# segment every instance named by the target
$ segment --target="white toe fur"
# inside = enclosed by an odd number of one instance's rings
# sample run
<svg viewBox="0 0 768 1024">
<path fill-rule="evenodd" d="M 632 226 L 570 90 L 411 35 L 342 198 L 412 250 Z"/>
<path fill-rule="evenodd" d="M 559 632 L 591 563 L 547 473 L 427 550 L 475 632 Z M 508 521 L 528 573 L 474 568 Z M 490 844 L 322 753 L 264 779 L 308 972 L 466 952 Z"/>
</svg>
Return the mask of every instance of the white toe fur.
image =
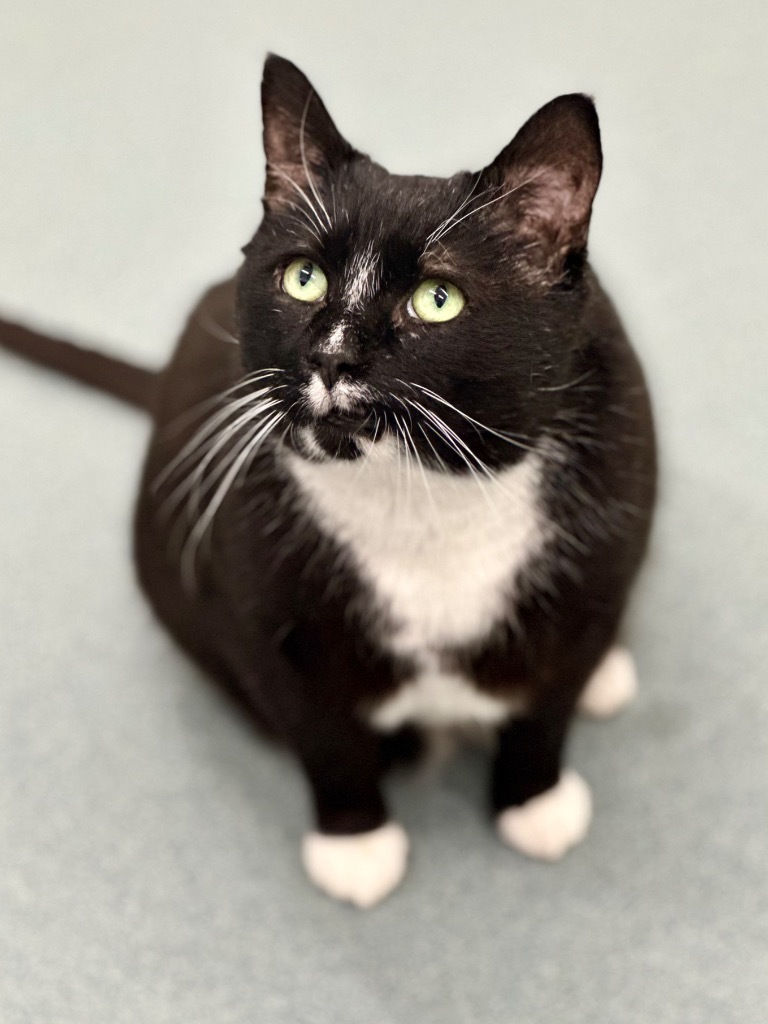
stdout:
<svg viewBox="0 0 768 1024">
<path fill-rule="evenodd" d="M 585 781 L 574 770 L 565 770 L 554 787 L 531 799 L 521 806 L 507 808 L 497 817 L 497 828 L 500 836 L 506 843 L 529 857 L 550 861 L 557 861 L 572 847 L 583 840 L 588 830 L 592 815 L 592 803 L 590 790 Z"/>
<path fill-rule="evenodd" d="M 628 649 L 622 646 L 615 646 L 610 648 L 591 676 L 579 699 L 578 710 L 593 717 L 602 718 L 611 717 L 624 708 L 636 696 L 638 685 L 634 660 Z"/>
<path fill-rule="evenodd" d="M 404 877 L 408 851 L 408 837 L 403 828 L 393 821 L 374 830 L 352 835 L 329 835 L 315 832 L 304 836 L 302 851 L 304 867 L 311 880 L 323 891 L 337 899 L 350 902 L 361 908 L 372 907 L 392 892 Z"/>
</svg>

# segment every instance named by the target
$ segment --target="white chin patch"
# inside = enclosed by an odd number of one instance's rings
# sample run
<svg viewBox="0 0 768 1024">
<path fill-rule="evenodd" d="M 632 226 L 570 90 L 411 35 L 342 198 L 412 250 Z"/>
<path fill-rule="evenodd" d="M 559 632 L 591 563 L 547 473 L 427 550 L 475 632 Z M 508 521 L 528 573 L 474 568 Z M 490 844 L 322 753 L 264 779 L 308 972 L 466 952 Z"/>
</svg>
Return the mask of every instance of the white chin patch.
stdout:
<svg viewBox="0 0 768 1024">
<path fill-rule="evenodd" d="M 374 830 L 360 834 L 336 836 L 313 832 L 304 837 L 302 851 L 303 864 L 309 877 L 318 888 L 336 899 L 349 902 L 361 908 L 369 908 L 378 903 L 396 888 L 404 877 L 408 851 L 408 837 L 403 828 L 394 822 L 389 822 Z"/>
<path fill-rule="evenodd" d="M 305 457 L 313 461 L 324 461 L 329 458 L 321 446 L 316 439 L 315 433 L 313 427 L 300 427 L 297 432 L 300 445 L 301 454 Z"/>
<path fill-rule="evenodd" d="M 592 815 L 592 803 L 590 790 L 585 781 L 574 770 L 568 770 L 563 773 L 555 786 L 531 799 L 521 806 L 508 808 L 497 816 L 497 829 L 502 840 L 510 846 L 529 857 L 549 861 L 559 860 L 569 849 L 582 841 L 587 833 Z"/>
<path fill-rule="evenodd" d="M 613 716 L 625 707 L 636 695 L 638 686 L 634 659 L 628 650 L 621 646 L 613 646 L 606 654 L 593 673 L 581 695 L 578 705 L 578 711 L 597 718 L 605 718 Z"/>
</svg>

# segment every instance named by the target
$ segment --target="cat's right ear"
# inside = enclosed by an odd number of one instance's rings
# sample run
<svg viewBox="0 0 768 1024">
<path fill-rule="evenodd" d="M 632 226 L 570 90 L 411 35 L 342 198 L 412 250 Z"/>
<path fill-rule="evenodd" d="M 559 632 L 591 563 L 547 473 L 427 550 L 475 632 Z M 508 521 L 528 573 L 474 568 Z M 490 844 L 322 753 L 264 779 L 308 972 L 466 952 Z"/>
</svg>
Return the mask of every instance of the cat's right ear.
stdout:
<svg viewBox="0 0 768 1024">
<path fill-rule="evenodd" d="M 593 200 L 601 177 L 602 159 L 599 124 L 593 101 L 582 93 L 559 96 L 535 113 L 484 173 L 486 183 L 496 193 L 488 208 L 502 234 L 507 234 L 520 250 L 520 269 L 531 281 L 552 284 L 560 280 L 571 254 L 583 254 L 586 249 Z"/>
<path fill-rule="evenodd" d="M 263 137 L 267 163 L 264 202 L 268 210 L 302 201 L 302 192 L 311 196 L 316 186 L 316 182 L 353 155 L 353 149 L 341 136 L 322 102 L 307 78 L 296 66 L 286 59 L 270 54 L 265 63 L 262 85 Z"/>
</svg>

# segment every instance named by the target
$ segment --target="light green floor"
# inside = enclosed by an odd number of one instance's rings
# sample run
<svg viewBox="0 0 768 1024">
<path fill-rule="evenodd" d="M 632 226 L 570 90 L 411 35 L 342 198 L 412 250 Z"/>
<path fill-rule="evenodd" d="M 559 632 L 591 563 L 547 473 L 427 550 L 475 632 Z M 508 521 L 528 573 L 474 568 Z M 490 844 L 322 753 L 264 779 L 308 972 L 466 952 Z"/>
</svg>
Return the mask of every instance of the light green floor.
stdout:
<svg viewBox="0 0 768 1024">
<path fill-rule="evenodd" d="M 767 18 L 762 4 L 470 4 L 346 6 L 139 0 L 119 5 L 42 0 L 3 13 L 0 35 L 0 309 L 159 364 L 197 290 L 231 269 L 258 216 L 262 179 L 256 85 L 264 52 L 273 48 L 305 66 L 346 135 L 394 170 L 442 173 L 487 162 L 534 109 L 560 91 L 586 90 L 597 96 L 607 165 L 593 223 L 594 260 L 626 315 L 656 394 L 664 462 L 662 501 L 653 550 L 628 625 L 643 679 L 640 701 L 615 724 L 578 724 L 570 758 L 593 786 L 597 817 L 588 843 L 556 867 L 527 863 L 498 844 L 483 816 L 483 759 L 467 753 L 438 780 L 396 781 L 391 798 L 414 843 L 406 884 L 392 899 L 368 915 L 335 905 L 312 890 L 301 874 L 297 848 L 307 815 L 303 785 L 290 759 L 257 741 L 156 627 L 131 578 L 128 537 L 130 506 L 148 426 L 139 414 L 0 355 L 0 731 L 0 1021 L 4 1024 L 682 1024 L 765 1024 L 768 1001 L 768 471 L 766 231 L 768 160 L 765 126 Z"/>
</svg>

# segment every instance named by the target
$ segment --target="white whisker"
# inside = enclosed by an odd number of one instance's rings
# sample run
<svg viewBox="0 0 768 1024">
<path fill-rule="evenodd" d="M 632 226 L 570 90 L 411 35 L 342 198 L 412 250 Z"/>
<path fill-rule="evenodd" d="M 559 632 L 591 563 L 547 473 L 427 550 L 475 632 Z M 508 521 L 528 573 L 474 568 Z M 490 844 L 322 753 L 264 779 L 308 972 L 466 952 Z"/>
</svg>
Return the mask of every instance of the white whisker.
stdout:
<svg viewBox="0 0 768 1024">
<path fill-rule="evenodd" d="M 417 384 L 412 384 L 411 387 L 416 388 L 433 399 L 451 409 L 472 425 L 479 428 L 500 439 L 512 445 L 527 451 L 536 451 L 536 447 L 517 439 L 521 436 L 509 432 L 496 430 L 475 419 L 456 407 L 446 399 L 429 389 Z M 404 384 L 407 382 L 399 381 Z"/>
<path fill-rule="evenodd" d="M 456 219 L 441 233 L 440 238 L 444 237 L 460 223 L 489 206 L 498 202 L 541 177 L 544 172 L 537 174 L 519 183 L 510 189 L 464 214 Z"/>
<path fill-rule="evenodd" d="M 251 435 L 248 442 L 233 461 L 210 501 L 190 532 L 181 554 L 181 568 L 182 578 L 185 588 L 194 590 L 196 581 L 195 568 L 197 553 L 201 543 L 223 501 L 241 470 L 254 450 L 284 417 L 286 413 L 280 412 L 270 417 L 266 423 L 260 425 Z"/>
<path fill-rule="evenodd" d="M 319 216 L 319 214 L 307 193 L 279 166 L 268 162 L 268 170 L 276 173 L 287 181 L 293 187 L 306 203 L 312 214 L 313 220 L 319 229 L 321 233 L 325 231 L 325 226 Z M 301 207 L 295 207 L 297 210 Z"/>
<path fill-rule="evenodd" d="M 219 324 L 208 314 L 199 314 L 196 319 L 202 328 L 213 337 L 232 344 L 239 345 L 239 339 L 234 335 Z"/>
<path fill-rule="evenodd" d="M 196 489 L 201 493 L 202 480 L 208 467 L 237 431 L 278 404 L 275 399 L 258 403 L 243 414 L 230 424 L 225 424 L 201 445 L 201 449 L 187 457 L 197 459 L 195 466 L 174 489 L 163 502 L 158 511 L 159 517 L 166 519 L 179 507 L 185 496 L 190 495 Z M 215 480 L 220 473 L 220 467 L 216 467 L 209 476 L 209 481 Z M 193 508 L 191 500 L 188 507 Z"/>
<path fill-rule="evenodd" d="M 306 157 L 304 138 L 305 132 L 305 126 L 309 105 L 313 97 L 314 91 L 310 90 L 303 112 L 300 127 L 299 137 L 301 157 L 304 170 L 311 190 L 319 206 L 325 215 L 329 230 L 333 230 L 333 226 L 326 207 L 321 198 L 315 186 L 308 164 Z"/>
<path fill-rule="evenodd" d="M 454 212 L 450 215 L 442 222 L 438 226 L 428 237 L 422 255 L 424 255 L 432 245 L 440 241 L 442 235 L 448 227 L 455 219 L 466 207 L 471 200 L 480 181 L 483 172 L 479 172 L 476 176 L 474 182 L 470 191 Z M 481 192 L 480 196 L 487 194 L 490 190 L 490 186 Z"/>
<path fill-rule="evenodd" d="M 171 438 L 196 418 L 202 415 L 203 411 L 221 404 L 227 397 L 242 388 L 274 374 L 285 372 L 279 369 L 271 368 L 264 370 L 256 371 L 248 375 L 227 389 L 196 404 L 185 410 L 167 424 L 161 428 L 159 433 L 162 438 Z"/>
<path fill-rule="evenodd" d="M 439 416 L 419 403 L 407 400 L 409 405 L 421 412 L 426 419 L 426 426 L 430 429 L 447 444 L 464 463 L 480 489 L 490 508 L 495 507 L 487 490 L 486 480 L 494 484 L 503 491 L 505 490 L 500 480 L 489 468 Z M 470 457 L 477 464 L 477 469 L 470 462 Z M 483 476 L 478 475 L 478 468 Z"/>
<path fill-rule="evenodd" d="M 436 526 L 439 520 L 438 515 L 438 511 L 424 465 L 414 440 L 411 430 L 403 419 L 401 422 L 401 426 L 404 432 L 406 443 L 410 445 L 421 476 L 425 491 L 433 513 L 433 522 Z M 405 405 L 409 418 L 411 418 L 410 409 Z"/>
<path fill-rule="evenodd" d="M 169 463 L 164 468 L 153 481 L 152 488 L 155 494 L 171 476 L 195 454 L 200 445 L 218 429 L 220 425 L 239 409 L 272 392 L 286 387 L 286 385 L 275 385 L 252 392 L 243 397 L 227 402 L 225 406 L 209 418 L 205 422 Z"/>
</svg>

